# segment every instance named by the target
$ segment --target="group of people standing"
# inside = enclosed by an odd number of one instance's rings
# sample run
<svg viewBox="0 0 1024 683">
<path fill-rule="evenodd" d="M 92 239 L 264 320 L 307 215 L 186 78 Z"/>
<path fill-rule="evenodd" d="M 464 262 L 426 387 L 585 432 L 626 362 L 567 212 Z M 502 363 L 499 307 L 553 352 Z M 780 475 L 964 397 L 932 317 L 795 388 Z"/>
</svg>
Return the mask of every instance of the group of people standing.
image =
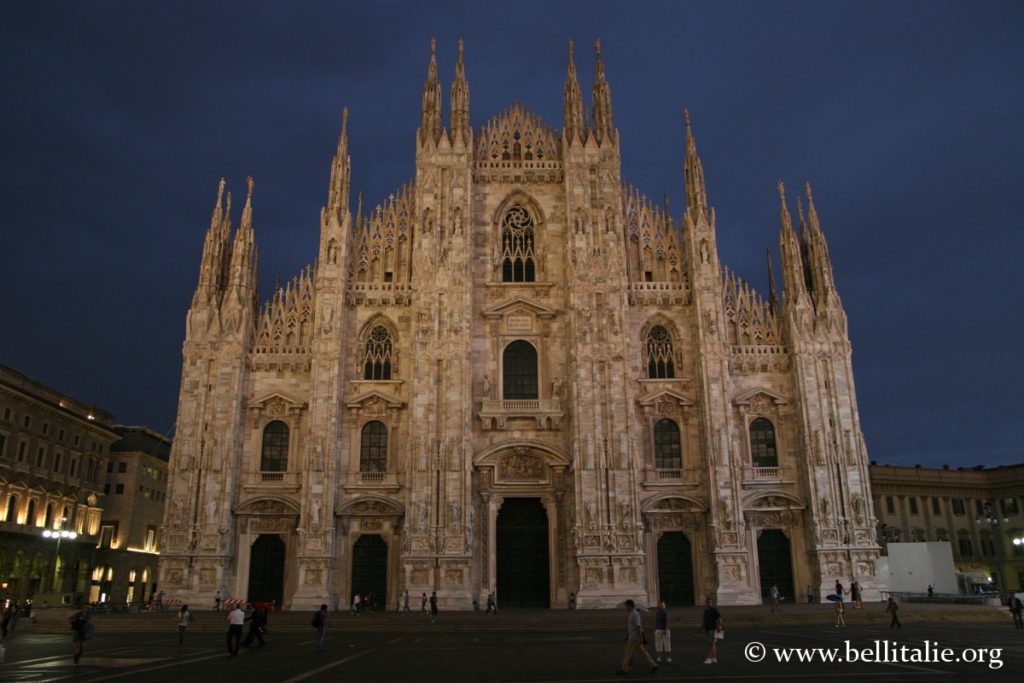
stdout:
<svg viewBox="0 0 1024 683">
<path fill-rule="evenodd" d="M 665 601 L 659 602 L 655 617 L 655 658 L 646 650 L 647 640 L 643 627 L 640 613 L 633 600 L 626 600 L 623 605 L 627 613 L 627 630 L 625 651 L 620 669 L 615 673 L 622 675 L 629 673 L 634 655 L 640 654 L 648 666 L 648 673 L 655 673 L 658 669 L 658 664 L 662 662 L 672 662 L 670 618 Z M 721 614 L 714 605 L 711 598 L 707 598 L 702 616 L 701 625 L 697 632 L 706 638 L 707 648 L 704 664 L 717 664 L 717 641 L 724 637 Z"/>
</svg>

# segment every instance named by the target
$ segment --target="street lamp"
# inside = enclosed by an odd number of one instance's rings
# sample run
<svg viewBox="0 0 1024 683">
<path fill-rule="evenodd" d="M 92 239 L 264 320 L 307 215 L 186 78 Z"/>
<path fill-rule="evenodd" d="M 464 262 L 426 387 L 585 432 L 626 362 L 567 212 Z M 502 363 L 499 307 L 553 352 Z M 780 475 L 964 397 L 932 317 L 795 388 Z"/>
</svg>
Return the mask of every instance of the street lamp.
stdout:
<svg viewBox="0 0 1024 683">
<path fill-rule="evenodd" d="M 59 552 L 61 541 L 66 538 L 73 541 L 78 536 L 77 532 L 62 529 L 64 525 L 68 520 L 64 517 L 59 517 L 56 522 L 56 526 L 54 530 L 47 529 L 42 532 L 43 537 L 49 539 L 56 539 L 57 544 L 56 547 L 54 563 L 54 585 L 58 588 L 58 592 L 63 592 L 59 574 Z"/>
<path fill-rule="evenodd" d="M 1001 534 L 999 531 L 1000 523 L 1009 524 L 1009 519 L 1005 517 L 1001 519 L 996 516 L 992 505 L 988 500 L 983 503 L 982 514 L 975 519 L 977 526 L 987 522 L 992 531 L 994 549 L 996 553 L 999 564 L 999 592 L 1001 600 L 1005 600 L 1005 586 L 1007 582 L 1005 574 L 1005 551 Z M 994 545 L 998 542 L 998 546 Z"/>
</svg>

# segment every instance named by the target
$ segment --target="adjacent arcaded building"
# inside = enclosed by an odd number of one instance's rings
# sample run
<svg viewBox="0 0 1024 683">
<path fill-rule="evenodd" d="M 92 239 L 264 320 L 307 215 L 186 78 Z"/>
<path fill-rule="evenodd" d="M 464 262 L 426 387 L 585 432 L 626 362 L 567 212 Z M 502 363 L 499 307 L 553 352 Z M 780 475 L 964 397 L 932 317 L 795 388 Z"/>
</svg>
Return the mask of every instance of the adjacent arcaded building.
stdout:
<svg viewBox="0 0 1024 683">
<path fill-rule="evenodd" d="M 560 132 L 516 102 L 476 129 L 470 123 L 469 90 L 460 46 L 447 117 L 432 50 L 415 141 L 416 175 L 373 209 L 352 211 L 346 113 L 332 169 L 315 262 L 259 305 L 251 180 L 237 230 L 222 180 L 202 255 L 198 285 L 187 318 L 177 428 L 172 453 L 159 582 L 166 595 L 212 606 L 213 594 L 275 600 L 288 609 L 346 603 L 354 593 L 373 591 L 393 607 L 401 591 L 438 593 L 442 606 L 465 607 L 495 589 L 502 605 L 576 606 L 610 606 L 627 597 L 690 605 L 709 594 L 723 604 L 758 603 L 773 583 L 790 596 L 857 578 L 871 595 L 879 547 L 853 380 L 847 324 L 811 193 L 793 221 L 780 183 L 783 293 L 763 297 L 719 264 L 714 219 L 689 119 L 685 131 L 685 212 L 675 218 L 624 181 L 610 93 L 598 50 L 591 108 L 586 111 L 570 49 Z"/>
</svg>

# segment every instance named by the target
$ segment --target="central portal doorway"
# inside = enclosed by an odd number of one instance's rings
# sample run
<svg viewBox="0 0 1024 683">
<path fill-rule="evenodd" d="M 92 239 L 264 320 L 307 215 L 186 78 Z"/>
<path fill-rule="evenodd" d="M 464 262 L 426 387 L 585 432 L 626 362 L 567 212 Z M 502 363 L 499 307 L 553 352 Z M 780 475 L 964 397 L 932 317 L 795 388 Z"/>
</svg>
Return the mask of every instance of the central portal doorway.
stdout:
<svg viewBox="0 0 1024 683">
<path fill-rule="evenodd" d="M 539 498 L 506 498 L 498 514 L 496 525 L 496 565 L 497 597 L 499 608 L 516 607 L 545 608 L 550 607 L 550 591 L 548 521 L 546 512 Z"/>
<path fill-rule="evenodd" d="M 367 534 L 360 536 L 353 546 L 352 561 L 352 595 L 349 602 L 357 594 L 364 598 L 371 592 L 374 594 L 374 602 L 382 611 L 386 605 L 387 569 L 387 559 L 388 551 L 387 544 L 379 534 Z"/>
<path fill-rule="evenodd" d="M 759 568 L 762 598 L 764 603 L 770 603 L 770 595 L 772 584 L 778 587 L 781 597 L 790 603 L 794 602 L 795 597 L 791 557 L 791 550 L 790 541 L 780 529 L 767 529 L 760 533 L 757 542 Z"/>
<path fill-rule="evenodd" d="M 658 541 L 657 549 L 659 596 L 668 606 L 694 606 L 693 573 L 693 563 L 691 543 L 684 532 L 665 532 Z"/>
<path fill-rule="evenodd" d="M 278 608 L 282 607 L 285 557 L 285 543 L 278 535 L 260 535 L 251 548 L 251 555 L 247 599 L 251 602 L 273 602 Z"/>
</svg>

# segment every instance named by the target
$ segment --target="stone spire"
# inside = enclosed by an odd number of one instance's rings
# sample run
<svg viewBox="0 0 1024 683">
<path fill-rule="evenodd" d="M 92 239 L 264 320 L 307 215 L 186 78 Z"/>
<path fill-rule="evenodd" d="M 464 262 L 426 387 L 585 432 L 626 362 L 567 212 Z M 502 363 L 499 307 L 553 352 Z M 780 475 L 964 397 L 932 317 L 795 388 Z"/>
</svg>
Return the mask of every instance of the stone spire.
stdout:
<svg viewBox="0 0 1024 683">
<path fill-rule="evenodd" d="M 819 218 L 814 205 L 811 185 L 807 181 L 805 189 L 808 205 L 807 224 L 804 237 L 807 260 L 806 266 L 808 271 L 816 306 L 819 310 L 830 303 L 837 294 L 836 292 L 832 267 L 826 240 L 820 226 Z"/>
<path fill-rule="evenodd" d="M 464 43 L 461 38 L 458 43 L 458 58 L 455 71 L 455 78 L 452 85 L 451 99 L 450 123 L 452 143 L 455 144 L 456 140 L 461 140 L 464 144 L 468 145 L 470 141 L 469 98 L 469 88 L 465 73 L 465 68 L 463 56 Z"/>
<path fill-rule="evenodd" d="M 592 91 L 593 114 L 592 121 L 594 132 L 599 144 L 607 140 L 612 141 L 614 137 L 610 88 L 605 77 L 605 72 L 601 55 L 601 47 L 599 39 L 595 42 L 596 58 L 596 72 L 595 81 Z"/>
<path fill-rule="evenodd" d="M 202 303 L 211 303 L 215 305 L 219 302 L 223 289 L 228 245 L 230 237 L 230 192 L 227 196 L 227 209 L 223 204 L 226 182 L 222 177 L 219 182 L 216 202 L 212 213 L 210 225 L 205 237 L 198 284 L 193 299 L 193 307 Z"/>
<path fill-rule="evenodd" d="M 777 314 L 779 311 L 779 300 L 776 279 L 772 263 L 771 251 L 769 247 L 766 252 L 768 272 L 769 305 L 772 312 Z"/>
<path fill-rule="evenodd" d="M 563 107 L 564 133 L 567 143 L 571 144 L 575 141 L 582 141 L 585 131 L 584 113 L 581 90 L 578 82 L 573 53 L 573 40 L 568 40 L 568 58 L 567 75 L 564 87 L 564 102 Z"/>
<path fill-rule="evenodd" d="M 791 217 L 786 202 L 784 184 L 780 179 L 778 186 L 781 206 L 780 213 L 780 247 L 784 286 L 784 293 L 787 306 L 798 302 L 806 296 L 803 261 L 799 242 L 793 229 Z"/>
<path fill-rule="evenodd" d="M 335 156 L 332 162 L 332 167 L 328 198 L 327 211 L 327 219 L 336 218 L 339 225 L 343 222 L 345 213 L 348 209 L 351 179 L 351 161 L 349 153 L 347 129 L 348 111 L 347 107 L 342 110 L 342 124 Z"/>
<path fill-rule="evenodd" d="M 686 150 L 684 165 L 685 184 L 687 199 L 687 209 L 695 212 L 706 213 L 708 206 L 707 195 L 702 164 L 697 152 L 695 140 L 692 131 L 690 118 L 688 110 L 684 109 L 684 115 L 686 130 L 685 138 Z"/>
<path fill-rule="evenodd" d="M 251 176 L 247 178 L 247 198 L 243 209 L 240 226 L 235 235 L 232 252 L 229 288 L 243 305 L 255 295 L 253 289 L 255 282 L 255 252 L 254 235 L 252 227 L 252 197 L 254 186 L 254 180 Z"/>
<path fill-rule="evenodd" d="M 442 131 L 442 114 L 441 87 L 438 77 L 438 70 L 436 58 L 436 38 L 431 39 L 431 54 L 428 69 L 428 73 L 423 90 L 421 118 L 421 124 L 419 132 L 419 140 L 421 145 L 428 143 L 436 144 Z"/>
</svg>

